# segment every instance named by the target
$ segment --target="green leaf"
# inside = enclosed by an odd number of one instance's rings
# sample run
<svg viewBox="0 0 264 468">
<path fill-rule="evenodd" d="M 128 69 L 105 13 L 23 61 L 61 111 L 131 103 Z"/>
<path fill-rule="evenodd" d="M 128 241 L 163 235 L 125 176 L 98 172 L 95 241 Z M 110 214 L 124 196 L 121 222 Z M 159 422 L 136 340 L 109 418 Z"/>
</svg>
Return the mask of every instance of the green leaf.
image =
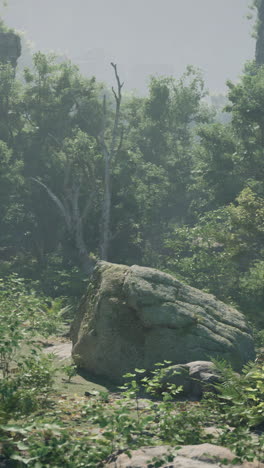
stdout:
<svg viewBox="0 0 264 468">
<path fill-rule="evenodd" d="M 14 460 L 19 461 L 27 465 L 35 459 L 33 458 L 26 458 L 21 456 L 17 454 L 14 454 L 13 456 L 12 454 L 10 458 Z"/>
<path fill-rule="evenodd" d="M 28 446 L 26 445 L 22 442 L 18 442 L 17 445 L 17 446 L 19 450 L 23 450 L 23 451 L 28 449 Z"/>
</svg>

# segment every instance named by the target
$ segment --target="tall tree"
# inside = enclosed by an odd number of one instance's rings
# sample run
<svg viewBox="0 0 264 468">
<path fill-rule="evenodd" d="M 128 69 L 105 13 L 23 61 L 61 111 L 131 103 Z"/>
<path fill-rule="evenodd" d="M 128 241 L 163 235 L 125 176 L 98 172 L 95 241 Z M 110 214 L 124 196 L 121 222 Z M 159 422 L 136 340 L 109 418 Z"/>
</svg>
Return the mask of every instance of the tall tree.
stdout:
<svg viewBox="0 0 264 468">
<path fill-rule="evenodd" d="M 54 203 L 64 221 L 68 237 L 76 253 L 77 261 L 84 273 L 89 274 L 92 272 L 95 263 L 89 254 L 86 239 L 85 241 L 84 224 L 89 221 L 90 210 L 96 194 L 96 181 L 94 163 L 96 152 L 96 143 L 94 139 L 83 132 L 78 130 L 73 138 L 68 138 L 64 140 L 59 156 L 61 163 L 61 167 L 63 174 L 63 186 L 60 194 L 58 195 L 49 187 L 40 180 L 33 178 L 32 180 L 44 188 L 50 198 Z"/>
<path fill-rule="evenodd" d="M 127 127 L 129 150 L 137 156 L 137 182 L 135 177 L 134 193 L 136 197 L 137 209 L 134 213 L 134 225 L 138 225 L 137 241 L 141 248 L 140 261 L 159 268 L 159 256 L 162 250 L 162 239 L 173 223 L 180 224 L 188 218 L 188 211 L 190 203 L 190 195 L 189 186 L 192 180 L 193 160 L 192 162 L 193 145 L 195 141 L 194 129 L 197 123 L 206 121 L 208 116 L 200 101 L 204 95 L 204 86 L 200 74 L 190 66 L 181 78 L 177 81 L 171 78 L 151 78 L 148 97 L 144 99 L 134 98 L 125 107 Z"/>
<path fill-rule="evenodd" d="M 22 173 L 23 165 L 21 161 L 16 161 L 13 156 L 12 151 L 4 141 L 0 140 L 0 258 L 6 260 L 16 254 L 16 249 L 17 245 L 15 245 L 17 240 L 20 247 L 21 247 L 21 238 L 17 239 L 21 226 L 19 226 L 21 220 L 23 209 L 23 200 L 21 200 L 21 188 L 23 184 L 23 180 Z"/>
<path fill-rule="evenodd" d="M 94 79 L 86 79 L 81 76 L 76 67 L 67 62 L 58 64 L 55 60 L 39 53 L 34 56 L 34 70 L 25 70 L 25 87 L 23 103 L 23 114 L 27 120 L 22 140 L 19 145 L 23 148 L 24 168 L 24 174 L 26 178 L 34 178 L 39 180 L 61 199 L 65 194 L 65 174 L 71 166 L 75 168 L 79 165 L 77 154 L 74 161 L 74 154 L 60 157 L 60 152 L 65 154 L 66 141 L 76 138 L 79 127 L 83 127 L 87 136 L 96 134 L 96 123 L 99 118 L 96 102 L 97 92 L 97 85 Z M 58 215 L 58 208 L 45 191 L 35 184 L 29 184 L 29 190 L 25 205 L 29 214 L 29 237 L 36 250 L 36 255 L 40 264 L 45 264 L 46 254 L 54 250 L 63 237 L 64 227 Z M 73 177 L 70 182 L 79 181 L 76 171 L 72 171 Z M 89 144 L 87 143 L 86 152 L 89 160 Z M 83 186 L 79 194 L 81 199 L 84 194 Z M 88 194 L 91 187 L 91 183 L 89 183 Z M 75 191 L 75 199 L 78 192 Z"/>
<path fill-rule="evenodd" d="M 116 64 L 110 63 L 114 70 L 117 87 L 117 91 L 112 86 L 112 90 L 115 100 L 115 112 L 113 128 L 109 137 L 106 134 L 106 96 L 104 96 L 102 129 L 98 139 L 104 158 L 104 198 L 102 212 L 102 230 L 101 253 L 101 260 L 108 260 L 109 250 L 111 238 L 111 200 L 112 196 L 111 179 L 113 159 L 114 159 L 117 153 L 121 148 L 123 136 L 122 135 L 122 129 L 120 129 L 120 118 L 122 95 L 122 88 L 124 83 L 121 83 L 118 73 Z"/>
</svg>

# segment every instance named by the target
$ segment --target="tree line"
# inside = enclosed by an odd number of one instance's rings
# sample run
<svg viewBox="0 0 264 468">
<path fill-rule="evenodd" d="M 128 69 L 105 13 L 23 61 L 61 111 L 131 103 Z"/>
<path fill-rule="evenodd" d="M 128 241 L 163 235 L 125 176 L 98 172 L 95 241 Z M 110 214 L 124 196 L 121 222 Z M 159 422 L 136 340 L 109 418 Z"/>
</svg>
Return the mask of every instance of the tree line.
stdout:
<svg viewBox="0 0 264 468">
<path fill-rule="evenodd" d="M 254 320 L 260 323 L 264 297 L 264 186 L 264 70 L 260 55 L 261 46 L 263 2 L 257 2 L 259 16 L 256 59 L 247 64 L 238 83 L 227 82 L 228 100 L 225 110 L 231 116 L 225 124 L 220 121 L 213 107 L 206 104 L 204 82 L 199 71 L 190 66 L 179 80 L 170 77 L 150 78 L 148 96 L 140 97 L 126 94 L 117 66 L 111 63 L 117 85 L 111 90 L 94 78 L 84 78 L 75 65 L 38 52 L 33 58 L 33 68 L 24 70 L 23 77 L 15 77 L 13 65 L 1 63 L 0 68 L 0 274 L 7 275 L 14 271 L 26 278 L 30 278 L 50 295 L 64 295 L 78 290 L 81 278 L 86 278 L 97 258 L 119 263 L 146 265 L 168 271 L 195 286 L 216 294 L 220 299 L 238 306 Z"/>
</svg>

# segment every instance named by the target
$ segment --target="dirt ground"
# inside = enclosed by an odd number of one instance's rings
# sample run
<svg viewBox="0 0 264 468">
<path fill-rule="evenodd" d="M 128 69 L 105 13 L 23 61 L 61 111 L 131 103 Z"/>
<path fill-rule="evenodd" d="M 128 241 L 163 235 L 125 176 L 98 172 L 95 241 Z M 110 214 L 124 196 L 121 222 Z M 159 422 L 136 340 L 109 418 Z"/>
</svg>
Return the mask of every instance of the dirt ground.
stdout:
<svg viewBox="0 0 264 468">
<path fill-rule="evenodd" d="M 71 341 L 54 339 L 55 340 L 48 341 L 45 343 L 44 348 L 44 353 L 48 354 L 50 353 L 54 354 L 57 359 L 62 360 L 66 360 L 71 358 L 71 355 L 72 345 Z"/>
<path fill-rule="evenodd" d="M 72 362 L 71 358 L 72 344 L 70 340 L 66 338 L 62 338 L 54 337 L 42 342 L 43 348 L 43 352 L 46 354 L 53 354 L 59 370 L 56 374 L 55 381 L 55 387 L 60 393 L 80 396 L 84 396 L 95 391 L 100 392 L 110 392 L 114 394 L 119 393 L 117 387 L 107 380 L 107 379 L 84 372 L 80 371 L 69 382 L 66 375 L 63 371 L 63 366 L 71 363 Z"/>
</svg>

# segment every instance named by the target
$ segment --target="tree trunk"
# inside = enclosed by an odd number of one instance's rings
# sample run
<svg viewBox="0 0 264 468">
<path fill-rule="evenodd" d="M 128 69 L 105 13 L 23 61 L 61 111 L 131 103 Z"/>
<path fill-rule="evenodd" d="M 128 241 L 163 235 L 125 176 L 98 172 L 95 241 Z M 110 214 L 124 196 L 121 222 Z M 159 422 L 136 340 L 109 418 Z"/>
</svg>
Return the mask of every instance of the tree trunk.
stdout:
<svg viewBox="0 0 264 468">
<path fill-rule="evenodd" d="M 102 224 L 102 236 L 101 255 L 101 259 L 106 261 L 108 260 L 110 241 L 110 233 L 111 203 L 111 171 L 110 158 L 108 152 L 105 152 L 105 161 L 104 184 L 104 199 L 103 203 Z"/>
<path fill-rule="evenodd" d="M 75 243 L 76 248 L 78 253 L 79 261 L 83 271 L 89 275 L 91 266 L 89 257 L 88 253 L 83 237 L 83 227 L 82 218 L 80 214 L 79 208 L 79 204 L 80 186 L 82 182 L 81 180 L 79 185 L 76 182 L 72 189 L 72 196 L 71 200 L 72 208 L 72 224 L 71 229 Z"/>
<path fill-rule="evenodd" d="M 60 199 L 42 182 L 37 179 L 32 178 L 33 182 L 34 181 L 44 188 L 57 207 L 65 222 L 66 227 L 69 235 L 73 240 L 75 248 L 76 249 L 80 267 L 83 272 L 88 275 L 92 274 L 95 264 L 95 260 L 89 256 L 83 236 L 83 219 L 80 213 L 79 206 L 80 185 L 76 183 L 72 188 L 71 193 L 69 204 L 67 200 Z"/>
<path fill-rule="evenodd" d="M 122 96 L 121 92 L 123 85 L 120 80 L 117 70 L 117 65 L 110 63 L 114 70 L 117 84 L 117 92 L 112 88 L 116 104 L 114 125 L 109 145 L 107 145 L 105 137 L 106 115 L 106 99 L 104 95 L 103 110 L 103 116 L 102 129 L 99 141 L 104 157 L 104 197 L 102 211 L 102 224 L 101 259 L 107 261 L 109 256 L 109 252 L 111 237 L 111 201 L 112 197 L 111 184 L 111 177 L 112 161 L 120 148 L 122 143 L 122 132 L 119 134 L 120 111 Z M 119 143 L 117 143 L 119 139 Z"/>
</svg>

